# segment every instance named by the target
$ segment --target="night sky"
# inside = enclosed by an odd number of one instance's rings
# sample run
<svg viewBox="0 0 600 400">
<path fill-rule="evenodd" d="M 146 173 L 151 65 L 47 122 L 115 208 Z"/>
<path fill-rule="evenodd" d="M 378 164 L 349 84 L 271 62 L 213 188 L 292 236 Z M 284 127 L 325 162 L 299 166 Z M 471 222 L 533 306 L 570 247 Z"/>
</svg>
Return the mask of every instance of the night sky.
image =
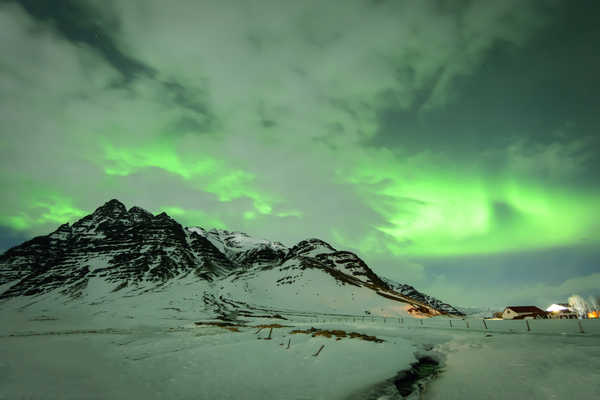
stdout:
<svg viewBox="0 0 600 400">
<path fill-rule="evenodd" d="M 356 251 L 375 271 L 459 306 L 549 305 L 573 294 L 600 295 L 600 76 L 600 4 L 596 1 L 347 1 L 227 1 L 90 0 L 52 1 L 0 1 L 0 178 L 4 194 L 0 197 L 0 251 L 88 214 L 112 198 L 156 212 L 165 211 L 183 224 L 238 230 L 291 245 L 305 238 L 318 237 L 338 248 Z"/>
</svg>

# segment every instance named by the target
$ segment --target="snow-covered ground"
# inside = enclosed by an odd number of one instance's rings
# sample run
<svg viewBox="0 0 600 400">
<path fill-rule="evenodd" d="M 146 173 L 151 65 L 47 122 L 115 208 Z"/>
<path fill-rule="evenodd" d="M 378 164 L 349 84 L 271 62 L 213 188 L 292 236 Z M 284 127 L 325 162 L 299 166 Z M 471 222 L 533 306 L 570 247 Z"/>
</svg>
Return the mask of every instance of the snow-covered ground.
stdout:
<svg viewBox="0 0 600 400">
<path fill-rule="evenodd" d="M 338 341 L 332 338 L 314 337 L 303 334 L 290 334 L 291 328 L 274 328 L 271 340 L 260 339 L 268 335 L 267 328 L 256 334 L 257 328 L 241 328 L 241 332 L 231 332 L 223 328 L 202 326 L 176 330 L 152 329 L 124 330 L 119 333 L 80 333 L 4 337 L 0 339 L 0 398 L 55 399 L 294 399 L 342 399 L 375 383 L 385 380 L 414 361 L 415 346 L 408 340 L 397 337 L 383 343 L 374 343 L 348 338 Z M 318 356 L 313 356 L 321 346 L 325 345 Z"/>
<path fill-rule="evenodd" d="M 413 392 L 412 399 L 600 399 L 600 321 L 581 321 L 586 335 L 580 335 L 578 321 L 487 321 L 487 331 L 479 319 L 458 320 L 441 317 L 418 320 L 412 318 L 401 308 L 394 310 L 384 303 L 385 298 L 349 287 L 325 287 L 322 292 L 346 296 L 347 308 L 323 302 L 323 297 L 309 291 L 297 301 L 285 302 L 289 288 L 262 284 L 259 279 L 249 279 L 241 286 L 229 281 L 199 283 L 196 278 L 185 276 L 161 286 L 132 288 L 114 293 L 104 280 L 91 280 L 84 296 L 73 301 L 55 293 L 7 299 L 0 303 L 0 400 L 93 399 L 341 399 L 356 400 L 401 398 L 392 382 L 399 371 L 406 370 L 420 357 L 427 355 L 442 362 L 443 372 L 428 384 L 422 393 Z M 380 343 L 345 337 L 341 339 L 290 333 L 294 329 L 336 329 L 373 336 L 385 340 Z M 214 326 L 196 326 L 195 321 L 208 321 L 229 313 L 246 324 L 236 332 Z M 273 329 L 272 340 L 264 340 L 269 330 L 258 331 L 255 325 L 274 322 L 291 326 Z M 241 308 L 254 312 L 254 317 L 243 316 L 232 300 L 254 302 Z M 356 317 L 326 314 L 336 310 L 342 314 L 366 309 L 373 313 Z M 299 285 L 313 278 L 310 270 L 295 283 Z M 259 318 L 255 315 L 275 316 L 278 312 L 288 319 Z M 299 304 L 306 305 L 293 313 L 289 311 Z M 314 279 L 313 285 L 326 283 Z"/>
<path fill-rule="evenodd" d="M 466 332 L 458 333 L 451 332 L 449 339 L 435 348 L 446 355 L 444 372 L 429 385 L 425 398 L 429 400 L 488 399 L 492 400 L 517 399 L 567 399 L 578 400 L 600 398 L 600 337 L 563 336 L 516 334 L 493 334 L 489 337 L 479 334 Z"/>
<path fill-rule="evenodd" d="M 442 362 L 443 372 L 427 386 L 423 394 L 413 393 L 413 399 L 600 399 L 600 337 L 592 336 L 470 332 L 462 330 L 420 328 L 417 324 L 402 326 L 380 322 L 347 321 L 320 323 L 301 321 L 275 321 L 295 327 L 274 328 L 271 340 L 264 340 L 269 331 L 247 326 L 233 332 L 220 327 L 194 325 L 186 321 L 168 320 L 156 325 L 118 323 L 88 330 L 57 320 L 39 318 L 34 321 L 23 320 L 20 326 L 11 330 L 6 325 L 8 314 L 3 314 L 0 341 L 0 399 L 348 399 L 387 399 L 398 398 L 391 380 L 398 371 L 406 369 L 421 355 L 429 354 Z M 376 336 L 386 341 L 378 343 L 348 338 L 336 339 L 289 333 L 294 329 L 306 329 L 312 326 L 323 329 L 339 329 Z M 273 323 L 273 320 L 258 320 L 247 324 Z M 313 356 L 323 346 L 319 356 Z"/>
</svg>

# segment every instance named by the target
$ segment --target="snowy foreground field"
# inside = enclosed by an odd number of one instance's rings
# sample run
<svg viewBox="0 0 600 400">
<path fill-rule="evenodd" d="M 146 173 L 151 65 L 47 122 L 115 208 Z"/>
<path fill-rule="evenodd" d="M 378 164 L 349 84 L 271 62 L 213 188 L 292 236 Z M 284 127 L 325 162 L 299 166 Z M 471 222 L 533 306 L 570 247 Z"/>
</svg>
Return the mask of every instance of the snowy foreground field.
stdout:
<svg viewBox="0 0 600 400">
<path fill-rule="evenodd" d="M 441 362 L 442 372 L 408 397 L 417 399 L 600 399 L 600 336 L 491 333 L 405 327 L 377 322 L 333 322 L 323 323 L 256 319 L 235 332 L 218 326 L 199 326 L 189 321 L 172 321 L 155 326 L 133 326 L 117 328 L 68 329 L 55 320 L 39 318 L 34 321 L 13 321 L 0 327 L 0 399 L 129 399 L 402 399 L 393 383 L 393 379 L 399 371 L 409 369 L 419 356 L 429 355 Z M 289 333 L 294 329 L 307 329 L 311 327 L 358 332 L 385 340 L 381 343 L 345 337 L 340 339 Z M 265 340 L 270 329 L 259 330 L 255 325 L 275 322 L 294 327 L 273 328 L 270 340 Z"/>
</svg>

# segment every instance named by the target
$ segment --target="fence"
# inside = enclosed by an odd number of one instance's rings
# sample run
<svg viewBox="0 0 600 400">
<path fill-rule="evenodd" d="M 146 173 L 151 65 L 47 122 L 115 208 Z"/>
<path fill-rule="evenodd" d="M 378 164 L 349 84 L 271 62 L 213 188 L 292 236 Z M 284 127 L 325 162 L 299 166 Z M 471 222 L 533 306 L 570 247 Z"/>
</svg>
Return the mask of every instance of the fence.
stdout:
<svg viewBox="0 0 600 400">
<path fill-rule="evenodd" d="M 600 335 L 600 319 L 537 319 L 515 320 L 463 319 L 456 319 L 444 317 L 439 317 L 420 319 L 409 317 L 399 318 L 393 317 L 365 316 L 331 315 L 321 315 L 303 316 L 297 315 L 290 318 L 301 321 L 319 323 L 327 323 L 334 322 L 387 324 L 401 328 L 424 328 L 506 333 L 526 333 L 560 335 Z"/>
</svg>

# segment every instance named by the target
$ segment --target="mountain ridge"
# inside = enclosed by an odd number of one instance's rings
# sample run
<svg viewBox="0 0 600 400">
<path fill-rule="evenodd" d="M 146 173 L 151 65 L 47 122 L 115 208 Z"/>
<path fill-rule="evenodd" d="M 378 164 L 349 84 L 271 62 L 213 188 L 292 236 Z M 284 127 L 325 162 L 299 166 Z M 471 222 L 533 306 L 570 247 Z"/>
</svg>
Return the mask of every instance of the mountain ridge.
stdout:
<svg viewBox="0 0 600 400">
<path fill-rule="evenodd" d="M 314 295 L 328 299 L 325 306 L 335 310 L 336 291 L 351 293 L 341 286 L 360 288 L 363 298 L 367 292 L 392 301 L 406 303 L 409 310 L 427 315 L 448 314 L 462 314 L 457 309 L 430 296 L 422 294 L 409 285 L 402 284 L 380 277 L 355 253 L 337 249 L 321 239 L 310 238 L 288 247 L 276 241 L 254 238 L 244 233 L 219 229 L 206 230 L 201 227 L 184 227 L 164 212 L 155 215 L 137 206 L 128 209 L 119 200 L 112 199 L 71 225 L 63 224 L 49 234 L 36 237 L 10 249 L 0 255 L 0 299 L 38 295 L 55 291 L 74 300 L 84 295 L 92 279 L 100 279 L 113 286 L 112 292 L 149 286 L 157 288 L 174 281 L 190 276 L 200 281 L 217 282 L 237 299 L 246 299 L 257 291 L 246 290 L 250 282 L 258 288 L 264 302 L 275 301 L 270 296 L 276 288 L 291 287 L 290 291 L 296 293 L 297 302 L 301 302 L 301 291 L 310 291 L 327 281 L 327 285 Z M 290 303 L 283 288 L 278 301 Z M 214 298 L 224 298 L 223 294 L 212 294 Z M 358 292 L 353 289 L 351 300 Z"/>
</svg>

